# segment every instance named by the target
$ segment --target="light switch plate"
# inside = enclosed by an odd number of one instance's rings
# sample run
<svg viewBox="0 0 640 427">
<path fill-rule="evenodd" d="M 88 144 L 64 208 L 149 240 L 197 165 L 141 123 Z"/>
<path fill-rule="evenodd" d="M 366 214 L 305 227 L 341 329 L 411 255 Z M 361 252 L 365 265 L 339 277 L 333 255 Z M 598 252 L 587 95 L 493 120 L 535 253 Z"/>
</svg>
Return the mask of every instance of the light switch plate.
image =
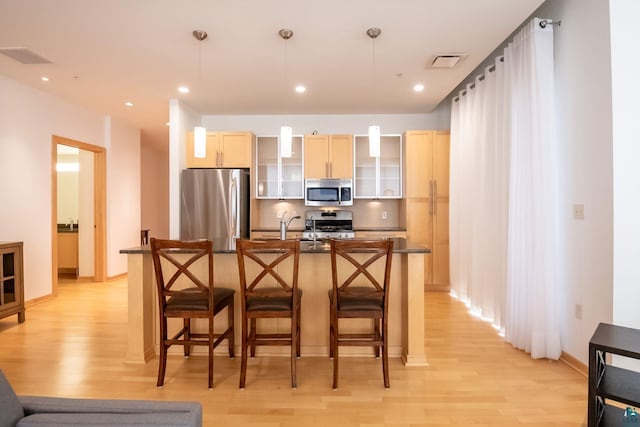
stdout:
<svg viewBox="0 0 640 427">
<path fill-rule="evenodd" d="M 584 218 L 584 205 L 582 204 L 574 204 L 573 207 L 573 215 L 574 219 L 578 219 L 583 220 Z"/>
</svg>

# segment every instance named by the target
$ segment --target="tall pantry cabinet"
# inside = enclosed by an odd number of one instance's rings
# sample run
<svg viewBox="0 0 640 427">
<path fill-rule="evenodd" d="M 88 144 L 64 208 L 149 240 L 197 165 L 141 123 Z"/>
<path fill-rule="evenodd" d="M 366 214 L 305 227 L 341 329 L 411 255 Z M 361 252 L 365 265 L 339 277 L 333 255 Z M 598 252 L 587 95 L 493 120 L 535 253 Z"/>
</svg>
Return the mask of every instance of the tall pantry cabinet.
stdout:
<svg viewBox="0 0 640 427">
<path fill-rule="evenodd" d="M 423 244 L 430 248 L 432 252 L 425 259 L 425 290 L 450 291 L 449 274 L 449 131 L 435 130 L 414 130 L 405 132 L 404 137 L 405 148 L 404 153 L 404 162 L 405 202 L 404 208 L 407 232 L 407 238 L 416 243 Z"/>
</svg>

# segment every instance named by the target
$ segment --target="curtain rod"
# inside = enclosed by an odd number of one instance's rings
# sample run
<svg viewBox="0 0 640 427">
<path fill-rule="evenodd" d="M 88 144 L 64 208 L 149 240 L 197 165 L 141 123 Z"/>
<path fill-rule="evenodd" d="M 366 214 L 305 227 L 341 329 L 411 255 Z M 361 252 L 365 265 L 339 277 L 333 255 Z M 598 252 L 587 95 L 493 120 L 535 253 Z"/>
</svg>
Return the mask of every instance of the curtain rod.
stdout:
<svg viewBox="0 0 640 427">
<path fill-rule="evenodd" d="M 555 21 L 548 19 L 541 19 L 539 23 L 540 28 L 545 29 L 548 25 L 555 26 L 553 25 L 561 26 L 561 20 Z M 460 97 L 461 96 L 465 96 L 467 92 L 467 89 L 465 89 L 460 92 L 460 95 L 454 97 L 452 102 L 458 102 Z M 478 81 L 483 81 L 485 78 L 485 73 L 483 73 L 478 76 Z M 488 67 L 488 72 L 492 72 L 495 71 L 495 64 Z M 504 57 L 503 55 L 496 58 L 496 61 L 504 62 Z M 475 89 L 475 82 L 472 82 L 468 89 Z"/>
<path fill-rule="evenodd" d="M 542 19 L 539 23 L 540 28 L 544 29 L 548 25 L 550 25 L 555 26 L 553 25 L 561 26 L 561 20 L 555 21 L 554 21 L 550 19 Z"/>
</svg>

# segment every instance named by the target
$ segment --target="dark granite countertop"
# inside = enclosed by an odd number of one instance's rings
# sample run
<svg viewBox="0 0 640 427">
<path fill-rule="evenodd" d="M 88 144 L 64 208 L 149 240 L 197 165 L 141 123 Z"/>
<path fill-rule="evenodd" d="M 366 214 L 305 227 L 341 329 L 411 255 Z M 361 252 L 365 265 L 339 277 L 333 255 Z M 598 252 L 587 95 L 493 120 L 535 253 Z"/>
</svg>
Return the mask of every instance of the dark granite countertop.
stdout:
<svg viewBox="0 0 640 427">
<path fill-rule="evenodd" d="M 66 225 L 60 226 L 62 225 L 58 224 L 57 231 L 59 233 L 78 233 L 78 226 L 74 224 L 73 229 L 71 229 Z"/>
<path fill-rule="evenodd" d="M 354 227 L 355 232 L 363 231 L 382 232 L 405 232 L 407 227 Z M 252 228 L 251 231 L 254 232 L 272 232 L 279 233 L 279 228 L 265 227 L 260 227 L 256 228 Z M 290 232 L 303 232 L 305 228 L 298 228 L 292 227 L 287 230 Z"/>
<path fill-rule="evenodd" d="M 431 253 L 431 250 L 425 246 L 420 244 L 413 244 L 410 240 L 399 238 L 394 238 L 394 253 L 407 253 L 424 254 Z M 301 254 L 328 253 L 330 252 L 328 241 L 319 241 L 315 242 L 309 241 L 301 241 Z M 144 245 L 120 250 L 119 253 L 124 254 L 146 254 L 150 253 L 150 249 L 148 245 Z M 232 254 L 235 253 L 235 249 L 222 249 L 214 247 L 214 253 L 221 254 L 228 253 Z"/>
</svg>

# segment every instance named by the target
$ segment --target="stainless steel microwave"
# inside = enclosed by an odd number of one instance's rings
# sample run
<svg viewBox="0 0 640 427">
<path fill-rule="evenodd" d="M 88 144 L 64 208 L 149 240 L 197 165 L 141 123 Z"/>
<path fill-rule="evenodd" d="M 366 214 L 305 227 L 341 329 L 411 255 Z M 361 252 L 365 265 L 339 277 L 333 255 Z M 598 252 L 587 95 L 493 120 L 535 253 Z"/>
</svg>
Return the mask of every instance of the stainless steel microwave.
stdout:
<svg viewBox="0 0 640 427">
<path fill-rule="evenodd" d="M 353 203 L 353 191 L 351 179 L 305 179 L 305 206 L 351 206 Z"/>
</svg>

